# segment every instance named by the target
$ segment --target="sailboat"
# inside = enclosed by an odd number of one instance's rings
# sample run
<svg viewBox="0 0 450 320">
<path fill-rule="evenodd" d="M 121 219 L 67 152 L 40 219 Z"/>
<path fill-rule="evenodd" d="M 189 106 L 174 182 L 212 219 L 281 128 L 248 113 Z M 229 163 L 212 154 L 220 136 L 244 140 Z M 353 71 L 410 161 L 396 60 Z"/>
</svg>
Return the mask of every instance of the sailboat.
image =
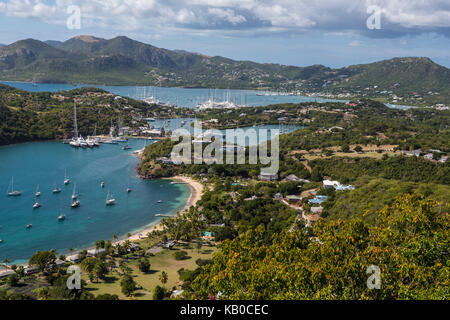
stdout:
<svg viewBox="0 0 450 320">
<path fill-rule="evenodd" d="M 71 207 L 74 208 L 78 208 L 80 206 L 80 202 L 81 201 L 77 200 L 73 202 L 72 201 Z"/>
<path fill-rule="evenodd" d="M 62 192 L 61 191 L 61 189 L 57 187 L 56 188 L 56 183 L 55 181 L 54 186 L 52 191 L 54 194 Z"/>
<path fill-rule="evenodd" d="M 8 196 L 20 196 L 21 194 L 21 192 L 16 190 L 14 190 L 14 181 L 12 176 L 11 180 L 10 189 L 8 189 Z"/>
<path fill-rule="evenodd" d="M 101 185 L 102 188 L 104 188 L 105 184 L 103 180 L 100 185 Z"/>
<path fill-rule="evenodd" d="M 78 195 L 76 193 L 76 183 L 75 183 L 72 195 L 72 200 L 74 200 L 78 198 Z"/>
<path fill-rule="evenodd" d="M 70 183 L 70 180 L 67 176 L 67 170 L 65 170 L 65 173 L 64 184 L 67 185 Z"/>
<path fill-rule="evenodd" d="M 37 201 L 35 197 L 35 201 L 33 202 L 35 202 L 33 206 L 33 209 L 36 209 L 41 207 L 40 203 L 38 202 Z"/>
<path fill-rule="evenodd" d="M 108 192 L 106 200 L 106 205 L 109 206 L 115 205 L 115 200 L 110 194 L 109 189 Z"/>
<path fill-rule="evenodd" d="M 58 220 L 61 221 L 65 220 L 65 218 L 66 218 L 64 214 L 61 213 L 61 209 L 60 211 L 60 215 L 58 216 Z"/>
<path fill-rule="evenodd" d="M 41 194 L 41 192 L 39 190 L 39 185 L 37 185 L 36 192 L 35 193 L 35 197 L 39 197 Z"/>
</svg>

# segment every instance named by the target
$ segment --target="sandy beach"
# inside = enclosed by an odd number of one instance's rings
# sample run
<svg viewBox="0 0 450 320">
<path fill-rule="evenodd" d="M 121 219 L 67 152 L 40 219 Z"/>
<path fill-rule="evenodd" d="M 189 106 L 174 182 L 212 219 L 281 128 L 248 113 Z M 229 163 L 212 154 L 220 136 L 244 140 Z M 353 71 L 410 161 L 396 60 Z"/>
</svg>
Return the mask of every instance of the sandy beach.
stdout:
<svg viewBox="0 0 450 320">
<path fill-rule="evenodd" d="M 179 213 L 182 213 L 189 209 L 191 206 L 195 206 L 196 204 L 201 198 L 203 194 L 204 188 L 203 184 L 189 177 L 181 176 L 176 176 L 168 179 L 187 184 L 190 188 L 191 193 L 189 198 L 185 206 Z M 125 239 L 114 242 L 113 244 L 119 244 L 125 241 L 134 241 L 139 240 L 146 237 L 147 234 L 153 231 L 161 230 L 162 228 L 161 223 L 156 224 L 138 232 Z"/>
</svg>

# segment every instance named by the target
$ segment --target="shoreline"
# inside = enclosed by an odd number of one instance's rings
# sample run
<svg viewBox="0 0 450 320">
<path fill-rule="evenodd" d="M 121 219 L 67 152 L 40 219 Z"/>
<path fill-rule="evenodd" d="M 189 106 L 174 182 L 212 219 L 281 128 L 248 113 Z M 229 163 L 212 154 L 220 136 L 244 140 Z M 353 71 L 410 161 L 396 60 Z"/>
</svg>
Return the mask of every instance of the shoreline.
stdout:
<svg viewBox="0 0 450 320">
<path fill-rule="evenodd" d="M 201 198 L 204 192 L 204 188 L 203 184 L 189 177 L 181 176 L 176 176 L 169 178 L 165 178 L 163 179 L 181 182 L 188 185 L 190 189 L 190 194 L 185 204 L 182 209 L 178 211 L 181 215 L 192 206 L 195 206 L 196 204 Z M 155 231 L 161 231 L 162 229 L 161 221 L 163 218 L 158 221 L 152 222 L 138 231 L 133 231 L 130 237 L 126 237 L 115 241 L 112 241 L 112 245 L 122 244 L 126 241 L 137 241 L 141 240 L 146 237 L 148 233 Z M 58 255 L 63 254 L 67 256 L 71 256 L 79 253 L 84 250 L 90 250 L 96 248 L 92 245 L 90 245 L 79 249 L 70 254 L 67 252 L 63 252 Z M 18 266 L 28 266 L 28 262 L 20 262 L 15 264 Z M 3 263 L 0 262 L 0 274 L 3 273 Z M 176 216 L 176 212 L 169 217 L 170 218 Z M 10 266 L 14 263 L 7 264 Z"/>
<path fill-rule="evenodd" d="M 188 185 L 190 189 L 190 195 L 185 205 L 179 212 L 179 214 L 183 214 L 186 211 L 192 206 L 195 206 L 197 202 L 201 199 L 204 191 L 204 187 L 203 184 L 189 177 L 181 176 L 175 176 L 170 178 L 164 178 L 169 180 L 178 181 Z M 130 237 L 112 242 L 113 245 L 121 244 L 127 241 L 136 241 L 141 240 L 146 237 L 148 233 L 155 231 L 162 231 L 161 219 L 160 221 L 153 223 L 141 230 L 133 233 Z M 170 217 L 176 216 L 176 212 L 175 214 Z"/>
</svg>

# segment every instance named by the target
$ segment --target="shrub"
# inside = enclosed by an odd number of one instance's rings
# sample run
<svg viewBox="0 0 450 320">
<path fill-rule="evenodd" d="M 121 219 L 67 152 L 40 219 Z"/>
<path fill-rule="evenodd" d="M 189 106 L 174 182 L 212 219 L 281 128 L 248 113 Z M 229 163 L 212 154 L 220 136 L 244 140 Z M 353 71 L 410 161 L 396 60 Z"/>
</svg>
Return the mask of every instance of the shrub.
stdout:
<svg viewBox="0 0 450 320">
<path fill-rule="evenodd" d="M 173 255 L 176 260 L 182 260 L 187 259 L 188 255 L 188 253 L 187 252 L 183 250 L 180 250 L 175 252 L 174 251 Z"/>
</svg>

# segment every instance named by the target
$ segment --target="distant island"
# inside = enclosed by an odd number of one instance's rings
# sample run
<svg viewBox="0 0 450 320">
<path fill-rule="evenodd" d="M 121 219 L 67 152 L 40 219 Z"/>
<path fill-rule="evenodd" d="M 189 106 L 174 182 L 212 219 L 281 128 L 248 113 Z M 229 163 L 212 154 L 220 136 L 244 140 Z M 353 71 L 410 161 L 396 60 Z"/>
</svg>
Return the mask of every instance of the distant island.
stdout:
<svg viewBox="0 0 450 320">
<path fill-rule="evenodd" d="M 91 36 L 78 36 L 63 42 L 50 40 L 45 42 L 31 39 L 22 40 L 0 48 L 0 80 L 54 83 L 84 83 L 114 85 L 144 85 L 195 88 L 252 89 L 276 91 L 299 94 L 312 94 L 336 98 L 367 97 L 386 102 L 421 106 L 437 104 L 450 104 L 450 70 L 424 57 L 414 57 L 396 58 L 373 63 L 356 65 L 335 69 L 320 65 L 304 67 L 289 66 L 278 64 L 261 64 L 249 61 L 237 61 L 218 56 L 214 57 L 178 50 L 174 51 L 160 48 L 121 36 L 108 40 Z"/>
</svg>

